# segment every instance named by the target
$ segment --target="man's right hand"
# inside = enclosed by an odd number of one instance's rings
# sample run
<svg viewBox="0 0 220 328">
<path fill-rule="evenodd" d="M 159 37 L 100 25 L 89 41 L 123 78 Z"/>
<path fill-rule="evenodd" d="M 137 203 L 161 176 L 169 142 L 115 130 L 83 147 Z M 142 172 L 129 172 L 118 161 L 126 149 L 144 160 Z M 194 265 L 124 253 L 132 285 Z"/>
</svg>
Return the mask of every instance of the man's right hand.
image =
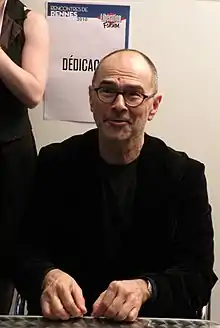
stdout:
<svg viewBox="0 0 220 328">
<path fill-rule="evenodd" d="M 55 320 L 60 319 L 67 320 L 71 317 L 80 317 L 84 315 L 87 311 L 85 305 L 85 301 L 81 289 L 74 279 L 69 275 L 62 271 L 58 269 L 54 269 L 49 271 L 45 277 L 43 283 L 43 291 L 41 297 L 41 307 L 43 316 L 50 319 Z"/>
</svg>

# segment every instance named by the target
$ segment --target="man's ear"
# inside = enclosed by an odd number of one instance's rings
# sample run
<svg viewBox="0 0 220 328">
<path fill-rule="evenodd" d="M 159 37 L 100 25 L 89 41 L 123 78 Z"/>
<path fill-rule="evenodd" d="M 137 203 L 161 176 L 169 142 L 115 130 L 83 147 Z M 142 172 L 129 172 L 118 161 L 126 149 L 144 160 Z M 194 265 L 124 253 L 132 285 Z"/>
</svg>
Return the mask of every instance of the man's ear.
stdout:
<svg viewBox="0 0 220 328">
<path fill-rule="evenodd" d="M 151 121 L 153 119 L 159 108 L 159 106 L 162 100 L 162 95 L 158 95 L 156 96 L 155 96 L 153 100 L 152 107 L 150 110 L 148 117 L 148 121 Z"/>
<path fill-rule="evenodd" d="M 93 113 L 93 90 L 91 84 L 89 87 L 89 97 L 90 109 Z"/>
</svg>

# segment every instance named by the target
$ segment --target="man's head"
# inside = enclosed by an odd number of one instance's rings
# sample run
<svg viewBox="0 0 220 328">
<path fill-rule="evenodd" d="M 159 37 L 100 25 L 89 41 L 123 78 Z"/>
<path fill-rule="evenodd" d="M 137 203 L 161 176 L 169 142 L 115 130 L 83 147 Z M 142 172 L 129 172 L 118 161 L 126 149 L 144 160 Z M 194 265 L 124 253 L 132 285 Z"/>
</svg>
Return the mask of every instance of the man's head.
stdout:
<svg viewBox="0 0 220 328">
<path fill-rule="evenodd" d="M 95 72 L 92 83 L 89 89 L 90 103 L 94 118 L 99 130 L 105 137 L 117 140 L 125 140 L 143 135 L 146 122 L 152 120 L 158 109 L 159 104 L 161 100 L 161 96 L 157 94 L 158 84 L 157 70 L 154 65 L 148 57 L 139 51 L 135 50 L 122 49 L 111 53 L 104 57 L 100 62 Z"/>
</svg>

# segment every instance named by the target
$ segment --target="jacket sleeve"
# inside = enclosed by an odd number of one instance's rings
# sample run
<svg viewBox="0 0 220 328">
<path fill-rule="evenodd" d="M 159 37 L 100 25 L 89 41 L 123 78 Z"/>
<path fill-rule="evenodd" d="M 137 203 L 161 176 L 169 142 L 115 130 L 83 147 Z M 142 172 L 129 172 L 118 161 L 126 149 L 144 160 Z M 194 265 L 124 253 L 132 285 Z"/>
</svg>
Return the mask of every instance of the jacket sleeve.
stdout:
<svg viewBox="0 0 220 328">
<path fill-rule="evenodd" d="M 144 313 L 150 316 L 186 318 L 194 317 L 196 312 L 200 311 L 203 306 L 207 304 L 210 298 L 212 288 L 218 279 L 213 272 L 214 255 L 213 244 L 213 231 L 211 215 L 211 208 L 208 200 L 206 180 L 204 172 L 204 165 L 196 161 L 189 159 L 187 167 L 178 184 L 177 194 L 179 206 L 175 236 L 173 245 L 172 260 L 172 265 L 163 272 L 146 272 L 141 276 L 145 279 L 150 279 L 153 283 L 156 296 L 153 300 L 145 303 L 142 307 Z"/>
<path fill-rule="evenodd" d="M 16 252 L 14 272 L 14 281 L 17 289 L 27 300 L 31 300 L 36 303 L 36 300 L 40 300 L 42 283 L 45 275 L 48 271 L 55 267 L 53 262 L 51 260 L 47 245 L 51 243 L 51 237 L 48 229 L 50 220 L 48 220 L 52 215 L 50 210 L 53 197 L 52 193 L 54 184 L 56 180 L 54 175 L 55 173 L 52 168 L 52 159 L 50 148 L 44 147 L 40 152 L 38 158 L 38 162 L 31 200 L 28 208 L 18 230 L 16 244 Z"/>
</svg>

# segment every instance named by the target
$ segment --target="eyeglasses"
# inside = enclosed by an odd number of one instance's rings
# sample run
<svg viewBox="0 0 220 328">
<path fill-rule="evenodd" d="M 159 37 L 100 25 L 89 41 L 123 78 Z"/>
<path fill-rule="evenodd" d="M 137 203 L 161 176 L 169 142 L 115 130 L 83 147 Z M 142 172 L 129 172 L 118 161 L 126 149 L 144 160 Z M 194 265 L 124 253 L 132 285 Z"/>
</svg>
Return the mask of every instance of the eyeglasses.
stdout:
<svg viewBox="0 0 220 328">
<path fill-rule="evenodd" d="M 155 96 L 156 92 L 150 95 L 146 95 L 139 92 L 133 91 L 119 91 L 114 88 L 110 87 L 98 87 L 93 89 L 95 90 L 95 91 L 99 100 L 104 103 L 109 104 L 113 104 L 120 93 L 123 96 L 125 104 L 128 106 L 133 108 L 138 106 L 142 104 L 145 99 L 148 100 L 153 97 Z"/>
</svg>

